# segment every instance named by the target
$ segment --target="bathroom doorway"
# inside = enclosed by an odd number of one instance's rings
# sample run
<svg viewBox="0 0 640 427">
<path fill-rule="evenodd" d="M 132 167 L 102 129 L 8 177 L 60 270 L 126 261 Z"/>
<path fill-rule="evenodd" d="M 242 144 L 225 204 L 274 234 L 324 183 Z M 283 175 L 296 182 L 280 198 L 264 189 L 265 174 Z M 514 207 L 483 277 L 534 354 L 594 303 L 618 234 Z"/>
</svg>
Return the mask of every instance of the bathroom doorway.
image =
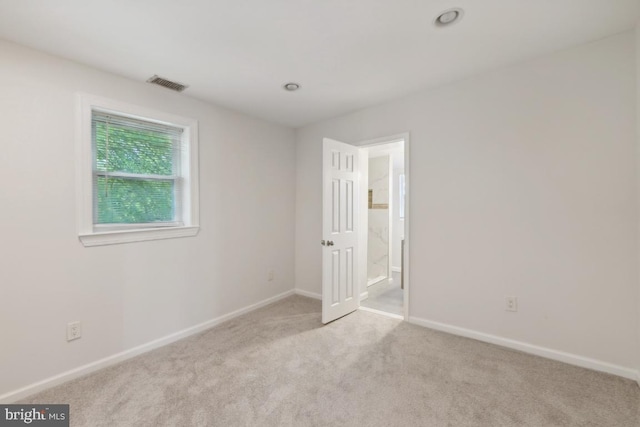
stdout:
<svg viewBox="0 0 640 427">
<path fill-rule="evenodd" d="M 406 318 L 407 281 L 403 273 L 407 248 L 405 244 L 407 211 L 406 206 L 407 186 L 405 158 L 405 138 L 397 138 L 360 145 L 363 150 L 362 159 L 361 181 L 366 183 L 364 187 L 366 207 L 362 216 L 362 223 L 366 225 L 366 272 L 366 288 L 362 290 L 360 298 L 361 309 L 378 312 L 400 318 Z"/>
</svg>

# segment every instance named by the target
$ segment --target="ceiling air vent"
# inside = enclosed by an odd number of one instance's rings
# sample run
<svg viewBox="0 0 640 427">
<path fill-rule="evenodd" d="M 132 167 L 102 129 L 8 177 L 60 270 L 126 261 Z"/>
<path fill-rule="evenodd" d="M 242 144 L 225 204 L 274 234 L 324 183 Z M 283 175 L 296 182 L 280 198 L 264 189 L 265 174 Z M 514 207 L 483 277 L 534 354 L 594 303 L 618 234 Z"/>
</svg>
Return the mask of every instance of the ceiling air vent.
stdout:
<svg viewBox="0 0 640 427">
<path fill-rule="evenodd" d="M 158 76 L 154 74 L 154 76 L 148 79 L 147 82 L 161 86 L 175 91 L 180 92 L 184 91 L 188 86 L 180 83 L 174 82 Z"/>
</svg>

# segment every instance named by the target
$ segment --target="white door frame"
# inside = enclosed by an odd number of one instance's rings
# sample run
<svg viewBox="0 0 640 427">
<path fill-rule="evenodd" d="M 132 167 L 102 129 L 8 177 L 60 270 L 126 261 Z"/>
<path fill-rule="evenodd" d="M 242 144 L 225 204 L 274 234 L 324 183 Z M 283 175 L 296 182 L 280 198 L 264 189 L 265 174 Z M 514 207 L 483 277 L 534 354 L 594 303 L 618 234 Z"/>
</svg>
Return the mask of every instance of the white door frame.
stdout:
<svg viewBox="0 0 640 427">
<path fill-rule="evenodd" d="M 356 144 L 359 148 L 365 148 L 392 143 L 400 141 L 404 141 L 404 167 L 405 181 L 404 238 L 405 242 L 404 249 L 404 258 L 402 267 L 404 279 L 404 290 L 403 313 L 405 322 L 409 320 L 410 271 L 410 171 L 410 132 L 403 133 L 364 141 Z M 360 227 L 361 231 L 359 235 L 360 257 L 359 267 L 360 287 L 360 295 L 367 289 L 367 250 L 368 226 L 364 228 L 364 224 L 368 224 L 368 209 L 363 209 L 367 204 L 366 196 L 360 203 Z M 361 150 L 361 174 L 368 173 L 368 166 L 364 167 L 364 157 L 367 156 L 367 160 L 366 164 L 368 165 L 368 154 L 365 150 Z M 361 189 L 359 195 L 363 195 Z M 391 259 L 391 252 L 389 256 Z"/>
</svg>

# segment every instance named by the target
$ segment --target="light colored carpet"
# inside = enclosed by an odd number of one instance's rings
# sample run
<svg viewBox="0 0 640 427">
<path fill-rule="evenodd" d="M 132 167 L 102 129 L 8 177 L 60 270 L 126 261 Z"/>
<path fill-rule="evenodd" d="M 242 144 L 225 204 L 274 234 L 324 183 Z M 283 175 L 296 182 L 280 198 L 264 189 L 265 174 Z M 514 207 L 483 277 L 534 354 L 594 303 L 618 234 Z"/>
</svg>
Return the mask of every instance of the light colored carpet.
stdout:
<svg viewBox="0 0 640 427">
<path fill-rule="evenodd" d="M 294 296 L 199 334 L 33 396 L 23 403 L 70 403 L 72 426 L 514 426 L 640 426 L 640 388 L 631 381 L 416 326 L 372 313 L 358 311 L 326 326 L 320 324 L 320 301 Z"/>
</svg>

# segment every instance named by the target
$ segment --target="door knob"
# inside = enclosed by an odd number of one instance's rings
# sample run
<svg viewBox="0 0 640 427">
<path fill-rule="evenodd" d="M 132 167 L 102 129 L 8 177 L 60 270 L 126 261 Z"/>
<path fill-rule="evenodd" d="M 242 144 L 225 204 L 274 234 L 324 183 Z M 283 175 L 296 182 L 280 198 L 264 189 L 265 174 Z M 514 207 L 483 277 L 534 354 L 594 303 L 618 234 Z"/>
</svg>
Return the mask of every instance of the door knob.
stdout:
<svg viewBox="0 0 640 427">
<path fill-rule="evenodd" d="M 326 241 L 325 240 L 321 240 L 321 244 L 322 246 L 326 246 Z"/>
<path fill-rule="evenodd" d="M 334 242 L 332 241 L 328 241 L 327 244 L 327 246 L 333 246 L 334 244 Z"/>
</svg>

